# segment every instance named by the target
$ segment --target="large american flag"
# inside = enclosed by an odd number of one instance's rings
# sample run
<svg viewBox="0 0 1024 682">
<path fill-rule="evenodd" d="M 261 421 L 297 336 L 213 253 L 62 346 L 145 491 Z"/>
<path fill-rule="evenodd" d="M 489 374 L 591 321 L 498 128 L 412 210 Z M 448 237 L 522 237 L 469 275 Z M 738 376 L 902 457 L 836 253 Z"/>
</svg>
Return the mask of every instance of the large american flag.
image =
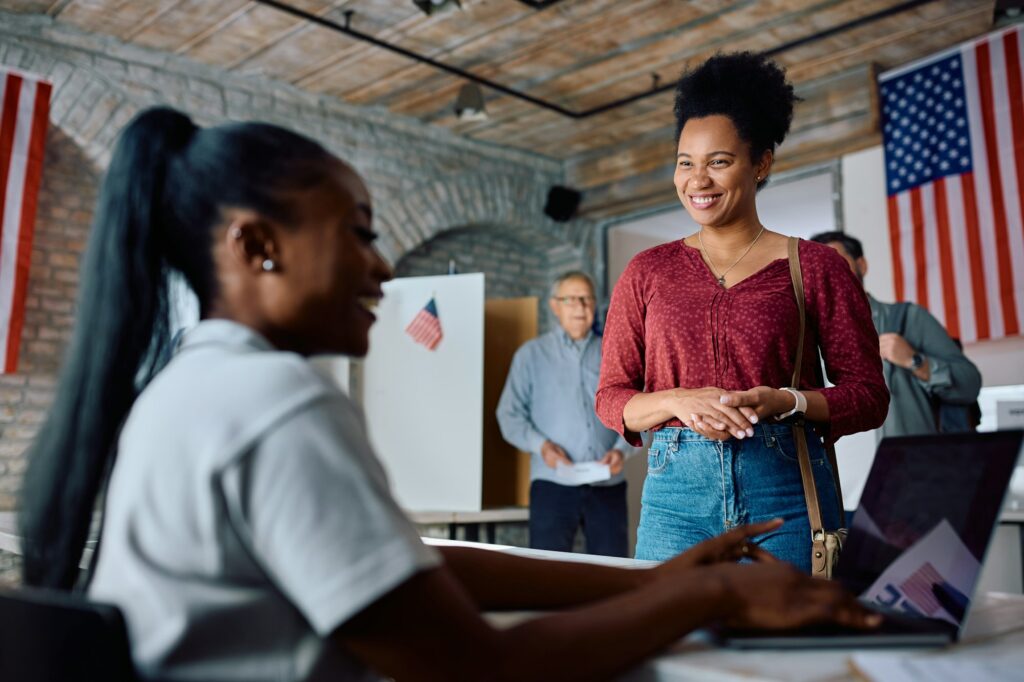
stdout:
<svg viewBox="0 0 1024 682">
<path fill-rule="evenodd" d="M 930 310 L 947 328 L 951 336 L 967 342 L 1021 334 L 1024 311 L 1024 96 L 1022 92 L 1022 29 L 1018 26 L 989 35 L 879 76 L 885 155 L 889 226 L 893 256 L 896 299 L 914 301 Z"/>
<path fill-rule="evenodd" d="M 432 297 L 410 322 L 405 330 L 415 342 L 421 344 L 430 350 L 434 350 L 442 339 L 443 335 L 439 319 L 435 298 Z"/>
<path fill-rule="evenodd" d="M 24 320 L 25 300 L 32 245 L 37 196 L 42 172 L 45 135 L 47 129 L 51 84 L 24 74 L 0 70 L 0 373 L 16 372 L 19 346 Z"/>
</svg>

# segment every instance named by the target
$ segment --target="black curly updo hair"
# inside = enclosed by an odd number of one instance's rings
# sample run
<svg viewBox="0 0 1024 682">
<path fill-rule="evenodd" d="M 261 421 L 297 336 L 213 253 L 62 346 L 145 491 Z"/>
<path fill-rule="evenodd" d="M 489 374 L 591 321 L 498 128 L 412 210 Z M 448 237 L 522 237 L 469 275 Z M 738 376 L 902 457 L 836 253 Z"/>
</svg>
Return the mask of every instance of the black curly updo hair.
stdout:
<svg viewBox="0 0 1024 682">
<path fill-rule="evenodd" d="M 676 87 L 674 110 L 676 118 L 676 138 L 678 139 L 687 121 L 714 115 L 725 115 L 733 122 L 741 139 L 749 144 L 752 162 L 757 163 L 767 149 L 774 152 L 789 131 L 793 115 L 794 104 L 799 100 L 792 86 L 786 79 L 784 70 L 764 54 L 749 52 L 738 52 L 713 56 L 695 68 L 684 73 Z M 757 184 L 759 189 L 768 181 L 763 180 Z"/>
</svg>

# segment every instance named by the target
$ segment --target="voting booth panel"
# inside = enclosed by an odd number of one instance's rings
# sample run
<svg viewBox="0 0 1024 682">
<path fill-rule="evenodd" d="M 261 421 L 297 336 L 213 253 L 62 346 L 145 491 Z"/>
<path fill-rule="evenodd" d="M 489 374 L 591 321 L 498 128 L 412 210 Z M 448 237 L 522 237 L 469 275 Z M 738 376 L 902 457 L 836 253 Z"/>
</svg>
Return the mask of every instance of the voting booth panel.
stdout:
<svg viewBox="0 0 1024 682">
<path fill-rule="evenodd" d="M 393 492 L 403 508 L 414 511 L 438 510 L 477 511 L 482 505 L 482 423 L 484 276 L 480 274 L 395 279 L 383 285 L 384 297 L 376 312 L 378 319 L 371 331 L 369 352 L 364 363 L 363 401 L 371 439 L 389 475 Z M 433 350 L 416 341 L 405 329 L 433 300 L 443 337 Z"/>
<path fill-rule="evenodd" d="M 393 493 L 405 510 L 477 512 L 484 508 L 527 504 L 530 462 L 502 440 L 494 412 L 514 351 L 525 341 L 537 335 L 537 298 L 485 301 L 484 275 L 474 274 L 400 278 L 387 282 L 371 333 L 370 349 L 362 368 L 362 399 L 371 440 L 389 474 Z M 433 349 L 418 341 L 408 327 L 419 315 L 422 332 L 423 315 L 435 314 L 442 338 Z M 434 310 L 423 313 L 432 301 Z"/>
<path fill-rule="evenodd" d="M 507 299 L 488 299 L 485 304 L 483 448 L 483 499 L 485 507 L 529 506 L 530 455 L 506 443 L 502 437 L 495 413 L 498 402 L 506 380 L 513 356 L 519 347 L 538 335 L 538 297 L 523 297 Z"/>
</svg>

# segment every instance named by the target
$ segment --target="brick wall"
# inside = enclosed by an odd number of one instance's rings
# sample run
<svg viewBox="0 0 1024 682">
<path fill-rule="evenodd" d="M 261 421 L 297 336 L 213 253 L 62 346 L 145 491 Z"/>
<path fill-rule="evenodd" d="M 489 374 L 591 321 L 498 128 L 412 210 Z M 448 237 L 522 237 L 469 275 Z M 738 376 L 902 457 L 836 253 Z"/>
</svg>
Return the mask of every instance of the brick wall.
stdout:
<svg viewBox="0 0 1024 682">
<path fill-rule="evenodd" d="M 72 331 L 74 302 L 77 292 L 79 259 L 88 233 L 96 190 L 98 173 L 75 142 L 57 128 L 51 127 L 47 133 L 43 176 L 39 199 L 26 301 L 26 317 L 22 335 L 18 373 L 0 376 L 0 511 L 16 509 L 17 497 L 26 463 L 24 454 L 41 423 L 51 401 L 61 358 Z M 0 552 L 0 586 L 18 584 L 20 573 L 20 557 Z"/>
<path fill-rule="evenodd" d="M 256 118 L 284 125 L 312 135 L 355 166 L 364 176 L 373 196 L 382 254 L 392 262 L 441 232 L 470 225 L 527 225 L 551 235 L 573 249 L 592 239 L 595 225 L 587 221 L 555 224 L 542 213 L 549 187 L 564 182 L 564 165 L 559 161 L 518 150 L 459 137 L 449 131 L 376 108 L 361 108 L 330 97 L 307 93 L 288 84 L 231 73 L 171 55 L 121 43 L 112 38 L 88 34 L 41 17 L 0 12 L 0 64 L 47 76 L 55 84 L 51 121 L 73 138 L 100 167 L 105 165 L 118 130 L 141 108 L 155 104 L 169 104 L 184 109 L 201 124 Z"/>
<path fill-rule="evenodd" d="M 0 376 L 0 510 L 13 510 L 25 463 L 23 454 L 43 419 L 51 398 L 60 361 L 73 327 L 73 306 L 77 291 L 79 257 L 84 248 L 95 197 L 97 173 L 76 144 L 58 129 L 50 127 L 47 137 L 43 176 L 33 243 L 30 274 L 27 291 L 25 324 L 22 334 L 18 373 Z"/>
<path fill-rule="evenodd" d="M 503 298 L 536 295 L 543 295 L 547 278 L 547 259 L 543 245 L 526 243 L 495 228 L 456 229 L 439 235 L 402 257 L 395 267 L 395 274 L 399 277 L 447 274 L 449 261 L 454 261 L 459 273 L 483 272 L 486 276 L 486 298 Z"/>
<path fill-rule="evenodd" d="M 172 55 L 150 51 L 60 25 L 45 17 L 0 13 L 0 65 L 45 76 L 55 85 L 28 294 L 28 310 L 18 374 L 0 375 L 0 510 L 14 509 L 25 463 L 24 454 L 51 400 L 57 369 L 73 324 L 78 262 L 86 237 L 98 181 L 118 131 L 140 108 L 163 102 L 185 109 L 201 124 L 257 118 L 286 125 L 317 138 L 361 171 L 373 195 L 382 255 L 408 273 L 446 272 L 449 254 L 456 253 L 460 271 L 482 270 L 490 275 L 489 295 L 543 294 L 552 274 L 583 263 L 599 264 L 599 226 L 583 220 L 555 224 L 541 212 L 549 186 L 565 181 L 561 162 L 512 149 L 477 142 L 377 109 L 362 109 L 331 98 L 312 95 L 282 83 L 231 74 Z M 0 557 L 0 581 L 5 566 L 17 568 L 9 557 Z"/>
<path fill-rule="evenodd" d="M 504 298 L 528 296 L 537 296 L 539 300 L 538 317 L 540 332 L 547 330 L 552 322 L 546 302 L 551 282 L 564 271 L 581 267 L 578 249 L 564 249 L 562 244 L 537 230 L 519 230 L 496 227 L 480 227 L 454 230 L 442 233 L 403 256 L 395 266 L 395 275 L 401 277 L 447 274 L 449 262 L 453 260 L 459 273 L 481 272 L 485 274 L 485 294 L 487 298 Z"/>
</svg>

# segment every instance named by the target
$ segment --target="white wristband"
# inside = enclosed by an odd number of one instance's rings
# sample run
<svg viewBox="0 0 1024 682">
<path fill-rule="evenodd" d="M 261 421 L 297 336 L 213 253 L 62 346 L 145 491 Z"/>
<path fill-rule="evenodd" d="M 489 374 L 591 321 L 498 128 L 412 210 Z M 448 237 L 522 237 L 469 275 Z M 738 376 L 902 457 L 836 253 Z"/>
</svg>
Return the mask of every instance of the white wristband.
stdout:
<svg viewBox="0 0 1024 682">
<path fill-rule="evenodd" d="M 778 389 L 792 394 L 795 399 L 795 404 L 794 408 L 784 413 L 778 415 L 774 418 L 778 421 L 783 420 L 797 413 L 805 414 L 807 409 L 807 400 L 803 393 L 791 387 L 783 387 Z"/>
</svg>

